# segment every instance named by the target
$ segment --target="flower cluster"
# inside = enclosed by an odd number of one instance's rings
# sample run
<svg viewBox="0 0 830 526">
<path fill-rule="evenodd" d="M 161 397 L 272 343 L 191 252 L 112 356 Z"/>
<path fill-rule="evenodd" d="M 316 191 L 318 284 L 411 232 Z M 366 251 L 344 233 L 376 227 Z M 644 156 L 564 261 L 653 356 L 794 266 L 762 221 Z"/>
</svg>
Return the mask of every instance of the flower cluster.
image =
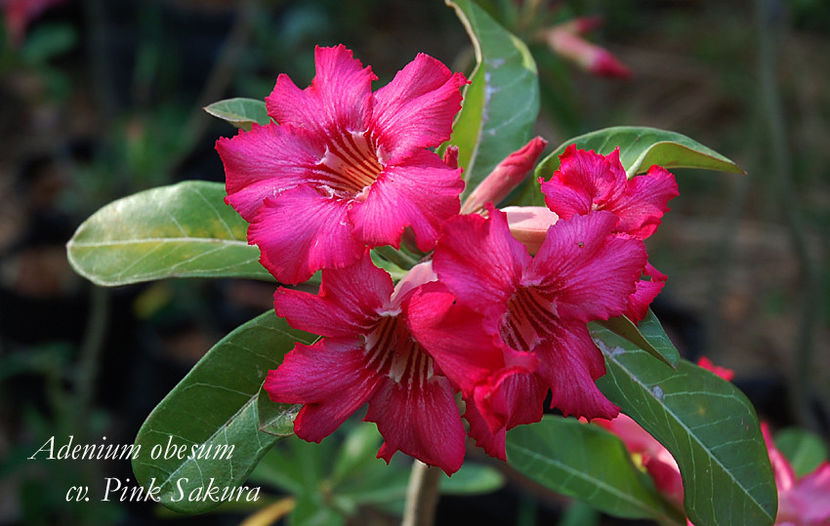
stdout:
<svg viewBox="0 0 830 526">
<path fill-rule="evenodd" d="M 604 156 L 570 147 L 561 157 L 561 167 L 541 184 L 549 208 L 495 208 L 525 176 L 546 144 L 538 138 L 503 161 L 461 207 L 459 197 L 464 185 L 452 146 L 441 159 L 432 149 L 448 140 L 466 78 L 421 53 L 384 87 L 372 93 L 371 83 L 376 77 L 342 46 L 316 49 L 316 77 L 303 91 L 282 74 L 266 103 L 274 122 L 217 142 L 227 177 L 228 202 L 250 223 L 249 242 L 260 247 L 262 264 L 281 282 L 296 285 L 321 269 L 321 285 L 317 295 L 280 286 L 275 295 L 275 311 L 293 326 L 323 337 L 313 345 L 297 344 L 277 370 L 270 371 L 264 387 L 275 402 L 304 404 L 293 424 L 298 437 L 318 442 L 367 403 L 366 420 L 375 422 L 385 441 L 377 455 L 388 460 L 399 450 L 453 474 L 463 462 L 467 433 L 491 455 L 504 459 L 506 430 L 540 420 L 548 392 L 553 406 L 569 416 L 614 418 L 619 411 L 597 388 L 594 381 L 605 373 L 604 360 L 587 331 L 587 322 L 623 315 L 641 319 L 666 278 L 649 265 L 643 242 L 654 231 L 677 189 L 671 174 L 656 166 L 643 175 L 627 180 L 617 152 Z M 398 283 L 371 262 L 370 249 L 384 244 L 399 248 L 403 239 L 411 239 L 426 256 Z"/>
</svg>

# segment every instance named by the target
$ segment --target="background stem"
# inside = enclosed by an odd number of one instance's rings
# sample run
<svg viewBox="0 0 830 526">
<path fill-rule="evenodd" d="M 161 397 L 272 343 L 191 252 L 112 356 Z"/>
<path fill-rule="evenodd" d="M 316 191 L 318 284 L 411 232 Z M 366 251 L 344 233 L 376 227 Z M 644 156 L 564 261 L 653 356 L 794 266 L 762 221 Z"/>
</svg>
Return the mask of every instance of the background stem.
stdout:
<svg viewBox="0 0 830 526">
<path fill-rule="evenodd" d="M 414 460 L 407 491 L 405 508 L 402 526 L 431 526 L 434 521 L 435 511 L 439 495 L 439 485 L 441 472 L 439 468 L 429 466 L 418 460 Z"/>
</svg>

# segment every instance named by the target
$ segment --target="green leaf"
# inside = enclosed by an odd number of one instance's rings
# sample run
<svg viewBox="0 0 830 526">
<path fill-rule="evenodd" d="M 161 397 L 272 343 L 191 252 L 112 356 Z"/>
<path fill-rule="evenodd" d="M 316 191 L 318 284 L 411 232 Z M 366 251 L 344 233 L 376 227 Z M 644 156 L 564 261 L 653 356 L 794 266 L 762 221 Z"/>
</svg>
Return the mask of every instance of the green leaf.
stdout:
<svg viewBox="0 0 830 526">
<path fill-rule="evenodd" d="M 77 44 L 78 36 L 76 29 L 68 24 L 43 24 L 35 28 L 27 38 L 21 52 L 22 60 L 29 64 L 42 64 L 55 57 L 71 50 Z"/>
<path fill-rule="evenodd" d="M 244 130 L 249 131 L 252 127 L 253 123 L 264 125 L 270 123 L 271 119 L 267 112 L 265 101 L 246 98 L 232 98 L 215 102 L 203 108 L 205 112 L 215 117 L 222 119 L 235 126 Z"/>
<path fill-rule="evenodd" d="M 225 189 L 221 183 L 187 181 L 178 184 L 151 189 L 115 201 L 101 208 L 81 225 L 67 244 L 68 260 L 77 272 L 98 285 L 113 286 L 174 277 L 239 277 L 274 280 L 259 263 L 259 249 L 246 242 L 247 223 L 230 207 L 224 204 Z"/>
<path fill-rule="evenodd" d="M 216 344 L 150 414 L 138 432 L 135 443 L 142 448 L 133 462 L 133 470 L 138 481 L 146 487 L 155 478 L 154 485 L 159 486 L 161 503 L 174 510 L 187 513 L 202 512 L 217 506 L 219 502 L 188 499 L 192 491 L 207 487 L 212 478 L 214 487 L 235 487 L 243 483 L 252 469 L 278 438 L 273 435 L 260 431 L 257 410 L 260 387 L 268 371 L 277 367 L 298 340 L 307 344 L 312 338 L 309 334 L 292 329 L 272 312 L 268 312 L 237 328 Z M 185 447 L 185 458 L 166 454 L 172 451 L 171 447 Z M 154 459 L 151 454 L 155 445 L 161 447 L 162 455 Z M 209 459 L 197 452 L 207 452 L 210 447 Z M 189 455 L 196 446 L 197 456 Z"/>
<path fill-rule="evenodd" d="M 504 476 L 497 470 L 493 467 L 475 463 L 465 462 L 460 470 L 450 477 L 442 474 L 440 482 L 440 490 L 442 494 L 461 495 L 471 495 L 489 493 L 496 491 L 504 485 Z"/>
<path fill-rule="evenodd" d="M 735 386 L 711 373 L 682 359 L 675 371 L 656 362 L 652 356 L 624 339 L 595 324 L 591 329 L 592 336 L 605 356 L 607 373 L 596 382 L 602 392 L 667 448 L 679 464 L 685 492 L 685 511 L 694 524 L 700 526 L 715 524 L 772 524 L 775 520 L 777 497 L 775 483 L 756 414 L 751 404 Z"/>
<path fill-rule="evenodd" d="M 580 499 L 605 512 L 619 517 L 632 518 L 653 518 L 665 523 L 684 524 L 683 517 L 660 497 L 646 476 L 633 465 L 629 454 L 620 440 L 606 430 L 571 419 L 546 414 L 540 423 L 517 427 L 507 434 L 507 455 L 510 465 L 526 476 L 554 491 Z"/>
<path fill-rule="evenodd" d="M 294 419 L 301 408 L 301 404 L 284 404 L 272 402 L 267 392 L 262 388 L 260 388 L 257 403 L 257 409 L 259 420 L 259 429 L 264 432 L 271 434 L 277 437 L 284 437 L 293 435 L 293 423 Z"/>
<path fill-rule="evenodd" d="M 508 155 L 522 146 L 530 139 L 539 108 L 539 91 L 536 66 L 530 53 L 523 42 L 503 28 L 471 0 L 447 0 L 447 5 L 453 7 L 469 35 L 474 46 L 477 64 L 470 78 L 471 84 L 465 88 L 462 108 L 455 121 L 450 143 L 459 147 L 459 165 L 463 167 L 466 184 L 462 198 L 467 195 Z"/>
<path fill-rule="evenodd" d="M 791 463 L 797 477 L 801 477 L 814 471 L 823 461 L 827 460 L 828 454 L 827 447 L 820 437 L 803 429 L 795 428 L 789 428 L 779 431 L 775 436 L 775 445 Z"/>
<path fill-rule="evenodd" d="M 569 145 L 574 144 L 580 149 L 588 149 L 604 155 L 611 153 L 616 147 L 620 147 L 620 160 L 629 178 L 646 171 L 653 165 L 660 165 L 667 169 L 682 168 L 692 168 L 742 174 L 746 173 L 731 160 L 686 136 L 675 132 L 646 127 L 620 126 L 595 131 L 565 141 L 537 165 L 533 183 L 528 186 L 519 201 L 520 204 L 544 206 L 544 197 L 541 192 L 538 177 L 548 180 L 559 165 L 559 157 Z"/>
<path fill-rule="evenodd" d="M 650 309 L 638 326 L 625 316 L 618 317 L 598 322 L 602 326 L 618 335 L 623 337 L 638 347 L 675 369 L 680 358 L 679 353 L 669 339 L 655 315 Z"/>
</svg>

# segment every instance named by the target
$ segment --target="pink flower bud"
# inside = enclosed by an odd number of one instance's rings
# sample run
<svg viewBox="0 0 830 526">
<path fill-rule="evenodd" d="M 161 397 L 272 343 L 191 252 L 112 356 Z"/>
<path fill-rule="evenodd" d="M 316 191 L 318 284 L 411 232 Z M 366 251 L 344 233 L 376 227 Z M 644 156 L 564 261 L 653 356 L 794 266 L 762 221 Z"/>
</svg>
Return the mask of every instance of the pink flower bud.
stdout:
<svg viewBox="0 0 830 526">
<path fill-rule="evenodd" d="M 445 151 L 443 157 L 443 161 L 449 168 L 454 169 L 458 169 L 458 158 L 459 150 L 457 146 L 449 145 Z"/>
<path fill-rule="evenodd" d="M 522 207 L 511 206 L 500 210 L 506 214 L 509 229 L 512 236 L 524 245 L 531 254 L 538 252 L 549 228 L 558 221 L 559 216 L 546 207 Z"/>
<path fill-rule="evenodd" d="M 553 52 L 573 62 L 583 69 L 594 74 L 607 77 L 630 78 L 630 73 L 629 69 L 605 49 L 587 41 L 580 36 L 582 25 L 569 22 L 562 25 L 554 26 L 542 32 L 541 37 L 548 45 Z M 590 26 L 586 22 L 585 27 Z"/>
<path fill-rule="evenodd" d="M 547 144 L 545 140 L 540 137 L 535 137 L 519 150 L 511 154 L 500 163 L 496 167 L 468 197 L 461 209 L 461 214 L 477 213 L 483 209 L 486 203 L 498 204 L 502 200 L 515 188 L 522 182 Z"/>
</svg>

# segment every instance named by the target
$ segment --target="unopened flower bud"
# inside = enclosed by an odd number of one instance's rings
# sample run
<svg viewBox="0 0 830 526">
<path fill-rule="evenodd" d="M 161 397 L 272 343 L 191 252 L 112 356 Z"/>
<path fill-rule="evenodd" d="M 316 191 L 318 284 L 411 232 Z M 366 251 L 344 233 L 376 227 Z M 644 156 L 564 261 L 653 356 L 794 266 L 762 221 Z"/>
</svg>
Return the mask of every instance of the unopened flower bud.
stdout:
<svg viewBox="0 0 830 526">
<path fill-rule="evenodd" d="M 607 77 L 630 78 L 630 71 L 607 50 L 589 42 L 580 35 L 580 24 L 573 24 L 569 22 L 562 25 L 554 26 L 543 31 L 540 36 L 548 45 L 553 52 L 573 62 L 583 69 L 594 74 Z"/>
<path fill-rule="evenodd" d="M 546 207 L 522 207 L 512 206 L 501 209 L 506 215 L 509 228 L 511 235 L 525 246 L 532 255 L 539 251 L 548 230 L 560 217 Z"/>
<path fill-rule="evenodd" d="M 526 175 L 533 167 L 535 162 L 547 144 L 545 140 L 540 137 L 535 137 L 519 150 L 511 154 L 500 163 L 495 168 L 468 197 L 461 209 L 461 214 L 477 213 L 484 208 L 485 204 L 489 202 L 495 205 L 504 199 L 515 188 L 523 181 Z"/>
</svg>

